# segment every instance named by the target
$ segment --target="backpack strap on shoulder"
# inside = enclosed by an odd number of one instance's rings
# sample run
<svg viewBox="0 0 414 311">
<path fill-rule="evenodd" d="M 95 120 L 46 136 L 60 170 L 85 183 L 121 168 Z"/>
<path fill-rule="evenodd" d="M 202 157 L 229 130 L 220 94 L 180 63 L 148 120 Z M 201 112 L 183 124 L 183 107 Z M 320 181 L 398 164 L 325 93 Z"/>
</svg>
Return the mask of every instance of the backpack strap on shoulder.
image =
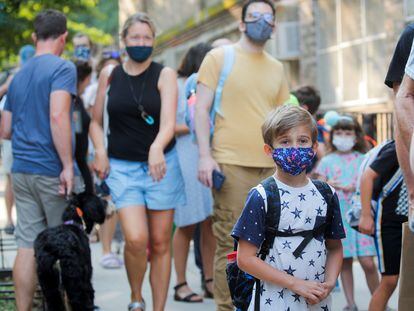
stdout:
<svg viewBox="0 0 414 311">
<path fill-rule="evenodd" d="M 403 176 L 401 168 L 397 168 L 399 169 L 396 171 L 392 177 L 386 184 L 383 188 L 382 193 L 382 200 L 389 196 L 391 192 L 393 192 L 397 186 L 401 184 L 403 181 Z"/>
<path fill-rule="evenodd" d="M 267 255 L 268 255 L 271 247 L 273 246 L 275 237 L 277 233 L 280 217 L 281 208 L 280 207 L 280 199 L 279 190 L 273 175 L 261 182 L 266 194 L 267 208 L 265 219 L 265 238 L 263 242 L 259 251 L 259 255 L 261 260 L 265 260 Z M 256 279 L 255 301 L 254 308 L 255 311 L 260 311 L 260 280 Z"/>
<path fill-rule="evenodd" d="M 326 220 L 331 219 L 332 215 L 332 199 L 334 195 L 329 185 L 325 182 L 319 181 L 321 180 L 312 179 L 313 184 L 314 184 L 317 189 L 321 194 L 325 201 L 327 205 L 327 207 Z"/>
<path fill-rule="evenodd" d="M 262 244 L 260 249 L 259 254 L 262 260 L 264 260 L 268 254 L 270 249 L 273 245 L 276 234 L 278 230 L 281 209 L 280 208 L 280 197 L 278 187 L 275 180 L 273 176 L 266 179 L 261 183 L 266 193 L 267 209 L 265 219 L 265 238 Z"/>
<path fill-rule="evenodd" d="M 212 121 L 215 119 L 215 114 L 217 113 L 222 114 L 220 109 L 223 89 L 226 81 L 233 67 L 235 60 L 235 47 L 232 45 L 227 45 L 223 47 L 224 51 L 224 56 L 223 63 L 220 74 L 218 83 L 215 91 L 215 95 L 210 117 Z"/>
</svg>

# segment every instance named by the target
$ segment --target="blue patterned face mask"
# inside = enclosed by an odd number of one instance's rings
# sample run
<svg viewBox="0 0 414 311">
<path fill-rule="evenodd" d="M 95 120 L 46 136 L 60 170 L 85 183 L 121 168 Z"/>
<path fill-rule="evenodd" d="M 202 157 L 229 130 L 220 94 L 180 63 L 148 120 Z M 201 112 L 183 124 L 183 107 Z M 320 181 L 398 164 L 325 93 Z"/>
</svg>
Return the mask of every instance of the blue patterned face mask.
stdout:
<svg viewBox="0 0 414 311">
<path fill-rule="evenodd" d="M 316 154 L 314 150 L 310 147 L 306 148 L 300 147 L 299 148 L 293 147 L 287 148 L 275 148 L 272 153 L 273 159 L 278 166 L 282 168 L 283 171 L 294 176 L 296 176 L 300 174 L 310 166 Z"/>
<path fill-rule="evenodd" d="M 76 60 L 85 61 L 85 62 L 89 61 L 90 57 L 90 48 L 86 47 L 88 46 L 81 45 L 74 48 L 74 57 Z"/>
</svg>

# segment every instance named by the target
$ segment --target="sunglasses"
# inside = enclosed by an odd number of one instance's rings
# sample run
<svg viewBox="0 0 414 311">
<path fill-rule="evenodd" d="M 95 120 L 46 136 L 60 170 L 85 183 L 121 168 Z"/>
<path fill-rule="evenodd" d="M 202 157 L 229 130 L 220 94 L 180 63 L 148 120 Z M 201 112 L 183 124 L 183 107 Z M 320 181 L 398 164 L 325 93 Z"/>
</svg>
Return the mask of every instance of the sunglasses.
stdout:
<svg viewBox="0 0 414 311">
<path fill-rule="evenodd" d="M 252 13 L 248 13 L 246 17 L 245 22 L 249 23 L 250 22 L 255 22 L 262 18 L 270 25 L 273 26 L 275 23 L 275 18 L 273 14 L 271 13 L 266 13 L 254 12 L 250 12 Z"/>
</svg>

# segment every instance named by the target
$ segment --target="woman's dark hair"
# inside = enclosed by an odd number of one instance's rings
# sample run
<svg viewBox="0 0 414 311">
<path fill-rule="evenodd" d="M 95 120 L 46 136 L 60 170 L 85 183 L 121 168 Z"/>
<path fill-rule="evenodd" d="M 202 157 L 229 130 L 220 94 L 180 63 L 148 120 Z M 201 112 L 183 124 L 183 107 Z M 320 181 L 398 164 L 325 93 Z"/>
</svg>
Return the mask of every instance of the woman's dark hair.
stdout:
<svg viewBox="0 0 414 311">
<path fill-rule="evenodd" d="M 254 3 L 263 3 L 267 4 L 271 7 L 273 15 L 275 15 L 276 11 L 275 7 L 272 1 L 268 0 L 250 0 L 246 1 L 242 8 L 242 20 L 244 23 L 247 12 L 247 10 L 250 5 Z"/>
<path fill-rule="evenodd" d="M 121 64 L 121 60 L 120 55 L 116 55 L 114 54 L 116 53 L 112 54 L 108 57 L 109 56 L 102 56 L 98 63 L 96 67 L 97 76 L 99 77 L 100 74 L 102 70 L 105 66 L 107 61 L 111 60 L 115 60 L 116 61 L 120 64 Z M 117 56 L 119 57 L 114 57 Z"/>
<path fill-rule="evenodd" d="M 206 43 L 200 43 L 192 47 L 191 47 L 185 55 L 178 70 L 178 75 L 182 77 L 188 77 L 192 74 L 198 72 L 202 62 L 207 53 L 212 49 L 211 45 Z"/>
<path fill-rule="evenodd" d="M 357 120 L 353 117 L 347 116 L 348 117 L 343 117 L 339 119 L 337 123 L 333 126 L 330 132 L 329 138 L 330 152 L 334 152 L 338 149 L 332 144 L 334 132 L 337 130 L 355 130 L 356 140 L 353 150 L 363 153 L 366 153 L 367 149 L 367 145 L 363 135 L 365 135 L 361 126 Z"/>
<path fill-rule="evenodd" d="M 55 39 L 67 31 L 67 23 L 65 15 L 59 11 L 51 9 L 48 9 L 41 12 L 35 17 L 34 22 L 34 33 L 36 34 L 37 40 Z"/>
<path fill-rule="evenodd" d="M 88 62 L 82 61 L 76 61 L 75 64 L 77 71 L 77 80 L 78 84 L 84 81 L 92 72 L 92 68 L 89 64 Z"/>
</svg>

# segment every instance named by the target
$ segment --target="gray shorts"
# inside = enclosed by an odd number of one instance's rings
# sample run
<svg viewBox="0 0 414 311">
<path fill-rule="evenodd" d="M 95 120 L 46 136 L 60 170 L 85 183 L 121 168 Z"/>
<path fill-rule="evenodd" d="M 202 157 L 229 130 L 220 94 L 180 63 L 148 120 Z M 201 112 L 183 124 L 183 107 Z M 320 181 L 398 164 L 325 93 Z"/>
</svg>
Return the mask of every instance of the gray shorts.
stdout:
<svg viewBox="0 0 414 311">
<path fill-rule="evenodd" d="M 62 214 L 67 205 L 66 199 L 58 194 L 60 182 L 58 177 L 50 177 L 38 175 L 16 173 L 12 173 L 12 180 L 16 204 L 17 221 L 15 235 L 18 248 L 33 248 L 33 244 L 38 234 L 48 227 L 55 227 L 62 223 Z M 80 189 L 79 184 L 79 178 L 74 182 L 79 186 L 74 188 L 77 193 Z"/>
</svg>

